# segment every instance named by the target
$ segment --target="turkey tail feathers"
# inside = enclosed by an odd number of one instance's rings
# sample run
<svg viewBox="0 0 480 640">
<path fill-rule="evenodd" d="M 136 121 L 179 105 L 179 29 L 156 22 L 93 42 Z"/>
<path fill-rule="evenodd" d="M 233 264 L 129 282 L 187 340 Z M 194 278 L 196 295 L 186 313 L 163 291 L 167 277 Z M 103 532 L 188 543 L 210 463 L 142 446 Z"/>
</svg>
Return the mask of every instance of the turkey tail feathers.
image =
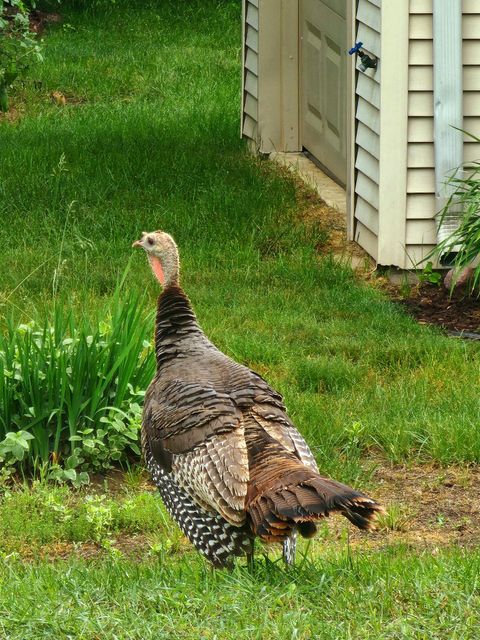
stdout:
<svg viewBox="0 0 480 640">
<path fill-rule="evenodd" d="M 295 527 L 303 537 L 311 538 L 316 532 L 315 521 L 328 516 L 332 512 L 339 512 L 360 529 L 371 529 L 376 514 L 384 510 L 375 501 L 347 486 L 319 475 L 307 468 L 298 466 L 296 470 L 278 479 L 274 485 L 251 496 L 247 509 L 250 517 L 253 531 L 267 542 L 282 542 Z"/>
</svg>

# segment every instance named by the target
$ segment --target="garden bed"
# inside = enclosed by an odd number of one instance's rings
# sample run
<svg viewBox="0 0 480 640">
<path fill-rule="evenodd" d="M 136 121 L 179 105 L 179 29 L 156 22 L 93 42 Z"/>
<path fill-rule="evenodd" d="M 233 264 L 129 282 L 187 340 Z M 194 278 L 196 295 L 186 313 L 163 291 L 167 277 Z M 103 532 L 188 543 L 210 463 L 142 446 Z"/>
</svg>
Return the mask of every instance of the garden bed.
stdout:
<svg viewBox="0 0 480 640">
<path fill-rule="evenodd" d="M 468 334 L 480 331 L 480 300 L 476 297 L 469 296 L 464 290 L 450 292 L 442 286 L 438 286 L 430 284 L 422 284 L 411 288 L 406 294 L 402 286 L 387 285 L 386 289 L 393 300 L 398 303 L 421 324 L 435 325 L 454 335 L 464 332 Z"/>
</svg>

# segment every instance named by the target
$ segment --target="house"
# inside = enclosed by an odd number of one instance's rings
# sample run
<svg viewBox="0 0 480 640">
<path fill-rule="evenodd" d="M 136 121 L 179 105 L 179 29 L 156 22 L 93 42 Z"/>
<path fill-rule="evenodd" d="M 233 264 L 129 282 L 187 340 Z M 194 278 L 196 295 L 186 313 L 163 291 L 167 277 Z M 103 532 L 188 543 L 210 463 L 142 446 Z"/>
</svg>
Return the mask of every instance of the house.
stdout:
<svg viewBox="0 0 480 640">
<path fill-rule="evenodd" d="M 304 151 L 346 190 L 348 234 L 380 264 L 408 268 L 421 260 L 450 229 L 451 221 L 434 219 L 448 195 L 447 178 L 464 162 L 480 159 L 480 143 L 458 129 L 480 136 L 480 0 L 244 0 L 243 31 L 242 135 L 261 153 Z M 356 52 L 348 53 L 358 43 Z"/>
</svg>

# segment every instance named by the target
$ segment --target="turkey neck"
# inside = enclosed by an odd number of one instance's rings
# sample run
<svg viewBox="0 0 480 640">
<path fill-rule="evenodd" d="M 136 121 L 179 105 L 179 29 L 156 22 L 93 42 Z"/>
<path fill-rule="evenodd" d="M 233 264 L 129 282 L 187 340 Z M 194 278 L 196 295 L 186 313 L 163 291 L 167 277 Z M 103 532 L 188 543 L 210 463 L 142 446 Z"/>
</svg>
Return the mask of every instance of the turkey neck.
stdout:
<svg viewBox="0 0 480 640">
<path fill-rule="evenodd" d="M 157 370 L 168 361 L 177 357 L 180 352 L 180 344 L 182 352 L 187 350 L 185 344 L 203 334 L 189 300 L 182 288 L 177 283 L 167 286 L 159 297 L 157 307 L 155 334 L 155 345 L 157 364 Z"/>
</svg>

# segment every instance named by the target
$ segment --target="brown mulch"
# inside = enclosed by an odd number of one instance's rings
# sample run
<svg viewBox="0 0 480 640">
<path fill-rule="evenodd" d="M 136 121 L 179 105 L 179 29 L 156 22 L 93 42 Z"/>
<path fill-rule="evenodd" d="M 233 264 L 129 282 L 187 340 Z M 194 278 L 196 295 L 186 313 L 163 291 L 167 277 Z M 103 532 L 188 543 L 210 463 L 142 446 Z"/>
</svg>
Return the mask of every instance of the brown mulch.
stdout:
<svg viewBox="0 0 480 640">
<path fill-rule="evenodd" d="M 449 332 L 480 332 L 480 299 L 469 295 L 464 291 L 454 291 L 452 295 L 442 286 L 423 284 L 412 287 L 407 293 L 403 293 L 401 287 L 389 284 L 386 289 L 394 301 L 398 302 L 403 307 L 422 324 L 437 325 Z"/>
<path fill-rule="evenodd" d="M 30 23 L 30 29 L 39 35 L 41 35 L 48 24 L 57 23 L 61 22 L 62 18 L 58 13 L 49 13 L 38 10 L 32 10 L 29 17 Z"/>
</svg>

